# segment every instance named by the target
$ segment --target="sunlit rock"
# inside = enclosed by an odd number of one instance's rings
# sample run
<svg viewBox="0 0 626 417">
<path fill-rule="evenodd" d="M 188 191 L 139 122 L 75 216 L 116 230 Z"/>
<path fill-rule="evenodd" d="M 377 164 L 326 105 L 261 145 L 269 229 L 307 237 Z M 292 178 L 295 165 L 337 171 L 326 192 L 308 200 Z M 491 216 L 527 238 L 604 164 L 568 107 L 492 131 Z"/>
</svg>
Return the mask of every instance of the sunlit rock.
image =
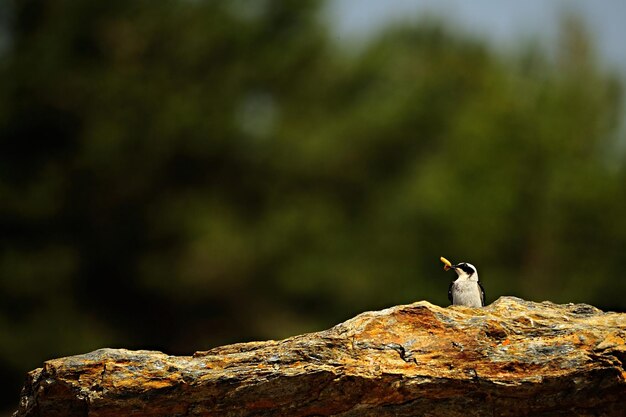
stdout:
<svg viewBox="0 0 626 417">
<path fill-rule="evenodd" d="M 285 340 L 247 343 L 225 346 L 183 357 L 171 356 L 158 352 L 103 349 L 86 354 L 47 361 L 44 366 L 29 373 L 16 416 L 400 416 L 519 416 L 584 415 L 623 416 L 626 396 L 626 314 L 605 313 L 589 305 L 573 304 L 534 303 L 511 297 L 504 297 L 484 308 L 442 307 L 422 302 L 361 314 L 328 330 L 294 337 Z"/>
</svg>

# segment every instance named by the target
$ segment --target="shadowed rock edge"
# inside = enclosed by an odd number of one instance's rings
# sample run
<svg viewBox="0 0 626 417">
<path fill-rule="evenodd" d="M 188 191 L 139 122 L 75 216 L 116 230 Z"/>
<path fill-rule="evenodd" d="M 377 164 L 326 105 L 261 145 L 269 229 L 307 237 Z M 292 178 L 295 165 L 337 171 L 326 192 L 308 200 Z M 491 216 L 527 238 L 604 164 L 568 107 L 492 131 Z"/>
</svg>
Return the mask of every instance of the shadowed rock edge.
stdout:
<svg viewBox="0 0 626 417">
<path fill-rule="evenodd" d="M 121 415 L 174 416 L 410 416 L 418 415 L 447 416 L 599 415 L 622 416 L 626 394 L 626 314 L 604 312 L 585 304 L 534 303 L 511 297 L 503 297 L 483 309 L 459 307 L 442 308 L 424 301 L 361 314 L 328 330 L 294 337 L 283 340 L 234 344 L 196 353 L 192 356 L 170 356 L 160 352 L 102 349 L 86 354 L 51 360 L 28 375 L 15 416 L 117 416 Z"/>
</svg>

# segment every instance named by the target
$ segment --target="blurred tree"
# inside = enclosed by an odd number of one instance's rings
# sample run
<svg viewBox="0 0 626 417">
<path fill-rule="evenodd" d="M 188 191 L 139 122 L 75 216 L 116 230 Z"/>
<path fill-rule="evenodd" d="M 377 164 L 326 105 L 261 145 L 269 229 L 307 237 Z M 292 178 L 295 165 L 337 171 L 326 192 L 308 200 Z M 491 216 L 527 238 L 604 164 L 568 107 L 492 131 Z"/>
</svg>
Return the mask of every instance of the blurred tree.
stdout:
<svg viewBox="0 0 626 417">
<path fill-rule="evenodd" d="M 11 3 L 10 41 L 1 66 L 0 109 L 0 371 L 19 385 L 21 374 L 47 358 L 109 346 L 161 349 L 179 354 L 239 340 L 278 337 L 326 327 L 364 310 L 427 299 L 445 306 L 448 279 L 437 260 L 440 255 L 477 264 L 491 300 L 507 294 L 559 302 L 583 301 L 607 308 L 624 309 L 625 280 L 618 275 L 626 247 L 624 146 L 619 135 L 622 83 L 598 65 L 589 36 L 573 17 L 564 21 L 559 52 L 555 60 L 535 47 L 505 59 L 480 41 L 456 35 L 437 22 L 422 22 L 416 26 L 390 28 L 358 54 L 347 53 L 332 41 L 319 15 L 319 1 L 142 1 L 30 0 Z M 17 398 L 6 391 L 5 404 Z"/>
</svg>

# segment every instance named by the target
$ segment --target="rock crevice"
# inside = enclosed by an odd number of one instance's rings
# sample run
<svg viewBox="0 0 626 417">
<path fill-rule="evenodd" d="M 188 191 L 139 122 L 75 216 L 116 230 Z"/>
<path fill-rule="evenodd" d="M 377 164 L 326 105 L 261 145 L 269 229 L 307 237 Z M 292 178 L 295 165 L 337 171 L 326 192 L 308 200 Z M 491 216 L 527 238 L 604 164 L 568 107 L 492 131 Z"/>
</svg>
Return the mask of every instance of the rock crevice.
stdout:
<svg viewBox="0 0 626 417">
<path fill-rule="evenodd" d="M 15 417 L 38 416 L 297 416 L 482 416 L 623 415 L 626 395 L 626 314 L 604 312 L 584 304 L 533 303 L 512 297 L 503 297 L 488 307 L 476 309 L 459 307 L 443 308 L 422 302 L 361 314 L 328 330 L 275 341 L 243 343 L 220 347 L 186 356 L 170 356 L 160 352 L 101 349 L 87 354 L 46 361 L 44 366 L 29 373 Z"/>
</svg>

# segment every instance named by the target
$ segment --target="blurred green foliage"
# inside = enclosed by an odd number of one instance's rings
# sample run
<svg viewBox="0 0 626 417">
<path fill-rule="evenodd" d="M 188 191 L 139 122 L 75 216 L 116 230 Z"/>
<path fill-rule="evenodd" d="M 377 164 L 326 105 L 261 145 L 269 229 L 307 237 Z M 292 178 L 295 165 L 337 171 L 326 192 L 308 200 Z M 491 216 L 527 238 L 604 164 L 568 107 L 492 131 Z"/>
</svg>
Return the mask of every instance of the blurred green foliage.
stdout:
<svg viewBox="0 0 626 417">
<path fill-rule="evenodd" d="M 482 41 L 457 34 L 436 21 L 391 28 L 356 53 L 337 43 L 320 16 L 321 3 L 314 1 L 149 1 L 27 0 L 5 4 L 10 42 L 2 56 L 0 90 L 0 371 L 15 384 L 15 396 L 24 372 L 48 358 L 83 352 L 105 346 L 160 349 L 181 355 L 227 342 L 281 337 L 326 328 L 359 312 L 424 299 L 445 306 L 450 274 L 442 272 L 439 256 L 477 264 L 490 302 L 502 295 L 515 295 L 539 301 L 586 302 L 611 309 L 625 309 L 626 280 L 620 274 L 626 258 L 626 179 L 624 141 L 620 133 L 622 86 L 618 78 L 603 69 L 583 28 L 574 18 L 565 19 L 555 57 L 536 46 L 524 46 L 504 57 Z"/>
</svg>

